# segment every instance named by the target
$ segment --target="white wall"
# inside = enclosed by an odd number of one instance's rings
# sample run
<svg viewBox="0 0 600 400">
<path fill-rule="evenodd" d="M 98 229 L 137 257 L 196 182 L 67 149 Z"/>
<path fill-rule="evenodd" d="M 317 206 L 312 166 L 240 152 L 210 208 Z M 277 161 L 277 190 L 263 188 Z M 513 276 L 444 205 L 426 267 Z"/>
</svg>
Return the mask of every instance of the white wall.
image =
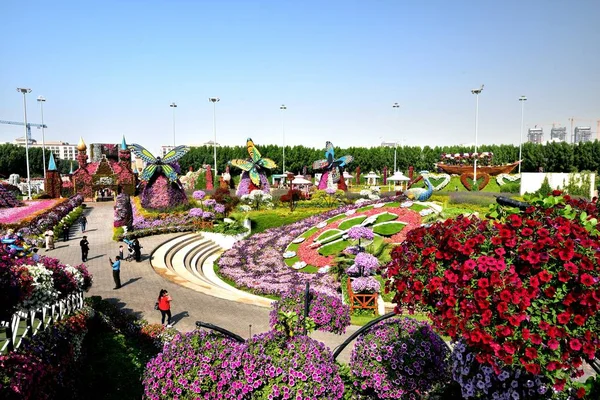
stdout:
<svg viewBox="0 0 600 400">
<path fill-rule="evenodd" d="M 566 173 L 521 173 L 521 179 L 520 194 L 522 195 L 526 193 L 532 193 L 540 189 L 545 177 L 547 176 L 549 184 L 553 189 L 564 188 L 565 184 L 568 184 L 571 175 L 578 176 L 583 174 L 577 173 L 572 174 Z M 591 199 L 594 195 L 596 187 L 595 180 L 595 173 L 589 173 L 590 177 L 590 189 L 589 198 Z"/>
</svg>

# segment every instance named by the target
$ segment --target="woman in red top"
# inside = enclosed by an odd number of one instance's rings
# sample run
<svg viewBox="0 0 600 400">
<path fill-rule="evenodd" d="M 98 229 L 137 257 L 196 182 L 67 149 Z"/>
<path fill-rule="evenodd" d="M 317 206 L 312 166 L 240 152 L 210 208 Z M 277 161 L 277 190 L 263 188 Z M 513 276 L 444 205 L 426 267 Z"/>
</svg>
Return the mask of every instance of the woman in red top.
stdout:
<svg viewBox="0 0 600 400">
<path fill-rule="evenodd" d="M 165 316 L 169 317 L 168 318 L 167 323 L 167 327 L 170 328 L 171 326 L 171 315 L 170 304 L 172 300 L 167 290 L 161 289 L 159 294 L 158 301 L 158 309 L 160 310 L 162 317 L 161 322 L 164 326 L 165 320 Z"/>
</svg>

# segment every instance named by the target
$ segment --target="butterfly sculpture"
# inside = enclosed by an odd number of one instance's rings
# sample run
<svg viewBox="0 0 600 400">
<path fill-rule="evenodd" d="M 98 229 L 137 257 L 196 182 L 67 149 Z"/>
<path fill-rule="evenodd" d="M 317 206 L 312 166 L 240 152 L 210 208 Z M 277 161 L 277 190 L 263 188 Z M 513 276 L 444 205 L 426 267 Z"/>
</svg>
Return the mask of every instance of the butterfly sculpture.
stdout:
<svg viewBox="0 0 600 400">
<path fill-rule="evenodd" d="M 166 175 L 169 181 L 173 182 L 177 180 L 177 174 L 174 169 L 170 164 L 178 160 L 189 151 L 189 147 L 185 146 L 178 146 L 174 148 L 162 157 L 156 157 L 150 153 L 147 149 L 138 144 L 130 144 L 129 147 L 133 152 L 147 164 L 143 171 L 141 173 L 139 179 L 142 181 L 149 181 L 155 173 L 160 169 Z"/>
<path fill-rule="evenodd" d="M 247 148 L 250 158 L 245 160 L 239 159 L 230 160 L 230 164 L 247 172 L 253 184 L 260 188 L 260 173 L 264 169 L 272 169 L 277 167 L 277 164 L 271 159 L 262 157 L 260 153 L 254 144 L 251 138 L 247 138 Z"/>
<path fill-rule="evenodd" d="M 326 146 L 325 155 L 326 159 L 315 161 L 313 164 L 313 169 L 320 169 L 331 174 L 333 183 L 339 182 L 341 176 L 340 169 L 344 167 L 353 161 L 353 157 L 349 155 L 343 156 L 335 160 L 334 147 L 331 141 L 327 141 Z M 325 178 L 325 173 L 322 177 Z"/>
</svg>

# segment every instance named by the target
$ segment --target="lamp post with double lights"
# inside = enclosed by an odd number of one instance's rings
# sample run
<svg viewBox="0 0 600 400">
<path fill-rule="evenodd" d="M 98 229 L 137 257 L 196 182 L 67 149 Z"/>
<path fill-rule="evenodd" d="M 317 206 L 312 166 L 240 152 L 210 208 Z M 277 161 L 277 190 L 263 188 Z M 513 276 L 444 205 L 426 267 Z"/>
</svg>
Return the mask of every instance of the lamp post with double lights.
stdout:
<svg viewBox="0 0 600 400">
<path fill-rule="evenodd" d="M 26 101 L 26 94 L 31 93 L 32 90 L 28 88 L 16 88 L 17 91 L 23 94 L 24 118 L 25 135 L 26 149 L 26 159 L 27 177 L 28 195 L 28 199 L 31 200 L 31 190 L 30 175 L 29 156 L 28 152 L 29 146 L 29 142 L 30 138 L 28 132 L 27 114 Z"/>
<path fill-rule="evenodd" d="M 37 101 L 40 103 L 41 111 L 42 136 L 43 161 L 43 170 L 44 180 L 46 177 L 46 168 L 45 147 L 45 132 L 44 117 L 43 106 L 46 101 L 47 100 L 41 95 L 37 97 Z"/>
<path fill-rule="evenodd" d="M 177 108 L 177 104 L 174 102 L 173 102 L 169 105 L 171 109 L 172 107 L 173 113 L 173 144 L 174 148 L 176 146 L 175 133 L 175 109 Z"/>
<path fill-rule="evenodd" d="M 213 144 L 214 168 L 214 178 L 216 182 L 217 176 L 217 168 L 216 147 L 216 103 L 220 101 L 220 98 L 216 97 L 212 97 L 208 99 L 208 100 L 213 103 L 213 131 L 214 135 Z"/>
<path fill-rule="evenodd" d="M 522 153 L 523 127 L 524 129 L 524 105 L 526 100 L 527 102 L 527 98 L 526 96 L 522 96 L 519 98 L 519 102 L 521 102 L 521 106 L 522 110 L 521 117 L 520 139 L 519 148 L 519 160 L 518 171 L 519 175 L 521 173 Z"/>
<path fill-rule="evenodd" d="M 284 115 L 287 108 L 283 103 L 280 107 L 280 109 L 282 112 L 282 131 L 283 139 L 282 162 L 282 173 L 285 174 L 285 124 Z"/>
<path fill-rule="evenodd" d="M 479 89 L 471 89 L 471 93 L 476 95 L 476 108 L 475 131 L 475 147 L 474 158 L 473 179 L 474 183 L 473 187 L 477 187 L 477 171 L 476 173 L 477 165 L 477 160 L 478 156 L 477 152 L 478 138 L 478 101 L 479 95 L 484 89 L 483 83 Z"/>
</svg>

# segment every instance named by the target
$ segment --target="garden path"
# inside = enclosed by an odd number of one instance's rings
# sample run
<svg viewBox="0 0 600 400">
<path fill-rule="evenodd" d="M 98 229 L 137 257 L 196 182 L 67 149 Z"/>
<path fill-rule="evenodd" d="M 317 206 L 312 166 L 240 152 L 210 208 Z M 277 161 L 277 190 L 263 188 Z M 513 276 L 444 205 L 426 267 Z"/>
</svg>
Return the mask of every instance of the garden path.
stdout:
<svg viewBox="0 0 600 400">
<path fill-rule="evenodd" d="M 116 303 L 122 308 L 136 314 L 152 323 L 160 323 L 160 312 L 153 309 L 160 289 L 167 289 L 173 298 L 172 307 L 174 326 L 181 332 L 193 331 L 197 320 L 214 324 L 229 330 L 245 338 L 249 337 L 249 325 L 253 334 L 267 331 L 269 327 L 268 309 L 221 299 L 197 292 L 165 280 L 153 270 L 150 264 L 150 253 L 162 243 L 181 234 L 171 234 L 152 236 L 140 239 L 142 250 L 142 262 L 121 262 L 121 289 L 113 290 L 114 285 L 109 258 L 114 259 L 118 252 L 119 243 L 112 241 L 113 203 L 87 203 L 85 214 L 88 221 L 86 235 L 90 244 L 87 266 L 94 277 L 94 282 L 87 296 L 97 295 Z M 56 258 L 71 265 L 81 264 L 81 255 L 79 243 L 83 235 L 77 224 L 71 228 L 71 238 L 68 242 L 58 241 L 55 250 L 41 253 Z M 335 335 L 322 332 L 314 332 L 311 336 L 323 342 L 332 349 L 343 342 L 346 338 L 359 328 L 351 325 L 344 336 Z M 340 356 L 338 360 L 348 362 L 352 344 Z"/>
</svg>

